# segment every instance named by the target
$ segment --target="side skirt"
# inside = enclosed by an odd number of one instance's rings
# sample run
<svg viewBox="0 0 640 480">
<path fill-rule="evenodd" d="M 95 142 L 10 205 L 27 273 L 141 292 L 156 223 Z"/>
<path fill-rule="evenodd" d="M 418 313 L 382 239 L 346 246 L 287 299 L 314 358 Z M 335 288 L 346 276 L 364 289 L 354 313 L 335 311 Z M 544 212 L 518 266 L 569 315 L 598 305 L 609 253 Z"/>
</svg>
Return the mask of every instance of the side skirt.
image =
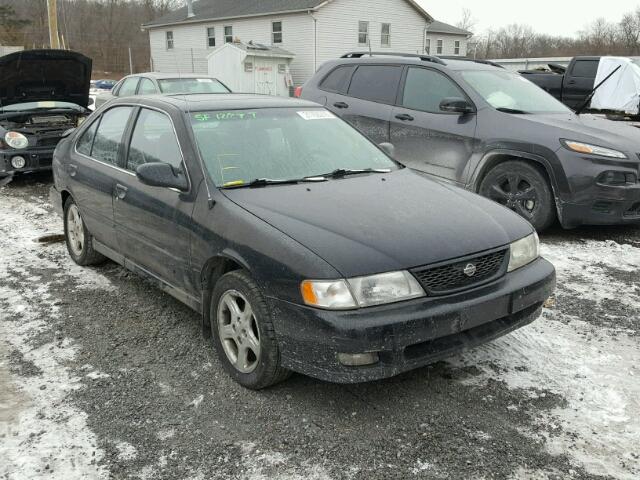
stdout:
<svg viewBox="0 0 640 480">
<path fill-rule="evenodd" d="M 101 254 L 135 273 L 152 281 L 158 288 L 172 296 L 198 313 L 202 314 L 202 304 L 200 300 L 190 295 L 184 291 L 166 282 L 137 264 L 126 258 L 121 254 L 94 239 L 93 240 L 93 248 Z"/>
</svg>

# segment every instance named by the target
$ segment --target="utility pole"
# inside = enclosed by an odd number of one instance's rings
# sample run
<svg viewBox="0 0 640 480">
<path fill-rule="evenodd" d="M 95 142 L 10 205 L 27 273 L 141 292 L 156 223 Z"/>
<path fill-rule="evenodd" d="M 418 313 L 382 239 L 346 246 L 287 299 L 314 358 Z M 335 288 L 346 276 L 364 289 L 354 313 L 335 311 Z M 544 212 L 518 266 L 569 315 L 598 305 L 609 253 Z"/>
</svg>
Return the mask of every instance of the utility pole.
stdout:
<svg viewBox="0 0 640 480">
<path fill-rule="evenodd" d="M 128 47 L 129 60 L 130 74 L 133 74 L 133 68 L 132 53 L 131 46 Z"/>
<path fill-rule="evenodd" d="M 59 49 L 60 47 L 58 32 L 57 11 L 57 0 L 47 0 L 48 17 L 49 25 L 50 47 L 52 49 Z"/>
</svg>

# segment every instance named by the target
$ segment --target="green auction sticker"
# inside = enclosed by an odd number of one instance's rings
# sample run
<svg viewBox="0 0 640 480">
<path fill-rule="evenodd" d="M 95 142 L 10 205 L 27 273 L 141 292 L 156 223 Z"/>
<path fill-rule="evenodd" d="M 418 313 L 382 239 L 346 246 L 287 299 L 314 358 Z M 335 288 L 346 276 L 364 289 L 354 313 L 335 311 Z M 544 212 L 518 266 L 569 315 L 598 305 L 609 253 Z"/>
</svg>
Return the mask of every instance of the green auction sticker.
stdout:
<svg viewBox="0 0 640 480">
<path fill-rule="evenodd" d="M 194 115 L 194 118 L 199 121 L 206 121 L 210 120 L 211 116 L 208 114 L 203 113 L 199 113 Z"/>
</svg>

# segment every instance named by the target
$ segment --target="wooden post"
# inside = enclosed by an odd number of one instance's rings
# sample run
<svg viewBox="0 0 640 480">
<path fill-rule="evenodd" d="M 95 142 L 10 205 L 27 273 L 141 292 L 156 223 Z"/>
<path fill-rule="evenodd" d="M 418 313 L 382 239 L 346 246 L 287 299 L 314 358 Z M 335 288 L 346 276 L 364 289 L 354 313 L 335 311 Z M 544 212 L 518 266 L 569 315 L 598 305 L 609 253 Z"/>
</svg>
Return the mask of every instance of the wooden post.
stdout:
<svg viewBox="0 0 640 480">
<path fill-rule="evenodd" d="M 58 33 L 57 10 L 57 0 L 47 0 L 48 17 L 49 25 L 50 47 L 52 49 L 59 49 L 60 45 Z"/>
</svg>

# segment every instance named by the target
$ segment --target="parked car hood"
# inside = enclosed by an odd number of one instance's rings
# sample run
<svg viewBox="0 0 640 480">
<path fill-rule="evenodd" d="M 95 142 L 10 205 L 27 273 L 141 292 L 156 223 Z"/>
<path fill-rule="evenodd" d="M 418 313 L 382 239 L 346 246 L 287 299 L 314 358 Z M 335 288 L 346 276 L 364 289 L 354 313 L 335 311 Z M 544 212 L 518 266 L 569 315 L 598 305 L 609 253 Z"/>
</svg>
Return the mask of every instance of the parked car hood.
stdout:
<svg viewBox="0 0 640 480">
<path fill-rule="evenodd" d="M 224 190 L 225 195 L 237 204 L 291 237 L 327 261 L 346 278 L 400 270 L 453 259 L 506 245 L 531 233 L 533 228 L 516 214 L 489 200 L 455 187 L 446 186 L 408 169 L 382 175 L 370 175 L 329 181 L 325 183 L 232 190 Z"/>
<path fill-rule="evenodd" d="M 88 104 L 92 65 L 91 59 L 77 52 L 61 50 L 32 50 L 13 53 L 0 58 L 0 107 L 29 102 L 52 101 L 70 102 L 86 108 Z"/>
</svg>

